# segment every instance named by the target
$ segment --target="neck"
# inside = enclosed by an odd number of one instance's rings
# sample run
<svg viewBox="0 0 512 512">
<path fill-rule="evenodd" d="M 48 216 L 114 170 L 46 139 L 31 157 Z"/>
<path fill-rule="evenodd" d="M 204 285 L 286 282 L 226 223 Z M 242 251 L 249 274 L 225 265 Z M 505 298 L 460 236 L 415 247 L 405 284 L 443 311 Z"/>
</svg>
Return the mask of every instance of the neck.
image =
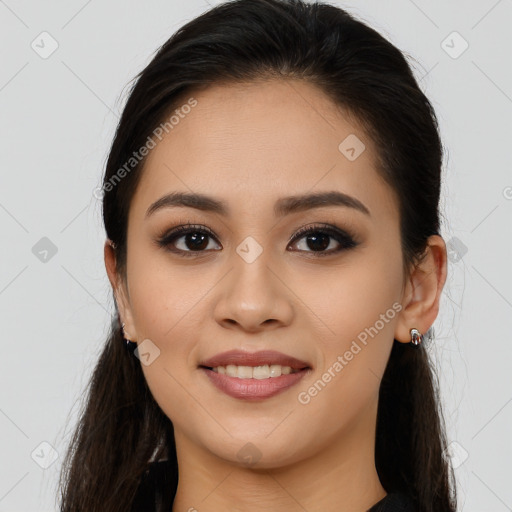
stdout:
<svg viewBox="0 0 512 512">
<path fill-rule="evenodd" d="M 376 402 L 366 412 L 358 417 L 357 423 L 346 427 L 343 432 L 335 432 L 321 449 L 286 466 L 272 467 L 268 464 L 263 467 L 243 467 L 236 463 L 220 458 L 188 439 L 180 430 L 175 428 L 175 435 L 179 472 L 179 480 L 172 512 L 179 512 L 241 510 L 245 512 L 253 512 L 270 509 L 276 512 L 304 511 L 313 512 L 337 511 L 342 512 L 365 512 L 387 494 L 378 477 L 374 462 Z M 370 422 L 368 415 L 374 418 Z"/>
</svg>

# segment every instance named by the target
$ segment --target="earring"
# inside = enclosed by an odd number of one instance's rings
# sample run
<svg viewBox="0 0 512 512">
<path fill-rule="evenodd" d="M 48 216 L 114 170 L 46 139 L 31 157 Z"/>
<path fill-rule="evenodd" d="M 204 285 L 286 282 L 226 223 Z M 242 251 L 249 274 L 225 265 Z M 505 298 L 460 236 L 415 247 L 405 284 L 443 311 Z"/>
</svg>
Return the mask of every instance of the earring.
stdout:
<svg viewBox="0 0 512 512">
<path fill-rule="evenodd" d="M 137 346 L 137 343 L 130 340 L 126 338 L 126 336 L 124 330 L 125 323 L 122 323 L 121 327 L 123 340 L 125 341 L 125 345 L 127 349 L 132 353 Z"/>
<path fill-rule="evenodd" d="M 410 329 L 411 339 L 410 343 L 416 346 L 420 345 L 423 341 L 423 336 L 420 332 L 420 331 L 415 328 Z"/>
</svg>

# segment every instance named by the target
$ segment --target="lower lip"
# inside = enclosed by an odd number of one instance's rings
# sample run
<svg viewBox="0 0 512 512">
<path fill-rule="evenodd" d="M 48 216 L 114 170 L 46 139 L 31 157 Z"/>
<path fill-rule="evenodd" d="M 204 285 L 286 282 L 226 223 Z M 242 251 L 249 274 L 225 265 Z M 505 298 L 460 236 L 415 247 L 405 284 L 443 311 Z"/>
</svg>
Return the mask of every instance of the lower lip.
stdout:
<svg viewBox="0 0 512 512">
<path fill-rule="evenodd" d="M 309 369 L 303 369 L 298 372 L 265 379 L 246 379 L 235 377 L 229 377 L 228 375 L 219 373 L 204 367 L 199 368 L 205 373 L 210 380 L 219 390 L 232 397 L 244 400 L 257 400 L 269 398 L 278 394 L 292 387 L 296 384 L 308 373 Z"/>
</svg>

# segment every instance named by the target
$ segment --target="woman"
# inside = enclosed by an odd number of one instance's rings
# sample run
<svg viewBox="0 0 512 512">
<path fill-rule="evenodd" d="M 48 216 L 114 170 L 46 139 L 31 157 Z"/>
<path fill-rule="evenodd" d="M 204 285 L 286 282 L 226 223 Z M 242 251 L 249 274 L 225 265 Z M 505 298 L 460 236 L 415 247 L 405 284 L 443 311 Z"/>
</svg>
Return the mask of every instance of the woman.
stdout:
<svg viewBox="0 0 512 512">
<path fill-rule="evenodd" d="M 438 230 L 442 150 L 436 118 L 401 52 L 372 29 L 335 6 L 283 0 L 238 0 L 216 7 L 188 23 L 169 39 L 138 77 L 123 112 L 108 160 L 102 188 L 106 234 L 105 263 L 116 304 L 116 316 L 91 382 L 88 399 L 63 466 L 61 511 L 307 510 L 455 512 L 454 476 L 449 462 L 440 405 L 424 337 L 437 316 L 446 274 L 446 246 Z"/>
</svg>

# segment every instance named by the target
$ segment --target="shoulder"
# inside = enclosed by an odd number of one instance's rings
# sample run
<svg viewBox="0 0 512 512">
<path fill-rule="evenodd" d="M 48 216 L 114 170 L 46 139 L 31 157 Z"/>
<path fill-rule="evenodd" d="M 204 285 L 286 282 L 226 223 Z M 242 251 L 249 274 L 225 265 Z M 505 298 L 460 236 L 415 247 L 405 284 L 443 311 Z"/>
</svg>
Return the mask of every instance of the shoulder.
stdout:
<svg viewBox="0 0 512 512">
<path fill-rule="evenodd" d="M 177 468 L 167 460 L 151 462 L 148 468 L 143 475 L 134 500 L 130 512 L 151 512 L 163 509 L 168 511 L 173 503 L 177 482 Z"/>
<path fill-rule="evenodd" d="M 387 494 L 384 498 L 371 507 L 367 512 L 415 512 L 415 510 L 412 499 L 404 493 L 398 492 L 393 492 Z"/>
</svg>

